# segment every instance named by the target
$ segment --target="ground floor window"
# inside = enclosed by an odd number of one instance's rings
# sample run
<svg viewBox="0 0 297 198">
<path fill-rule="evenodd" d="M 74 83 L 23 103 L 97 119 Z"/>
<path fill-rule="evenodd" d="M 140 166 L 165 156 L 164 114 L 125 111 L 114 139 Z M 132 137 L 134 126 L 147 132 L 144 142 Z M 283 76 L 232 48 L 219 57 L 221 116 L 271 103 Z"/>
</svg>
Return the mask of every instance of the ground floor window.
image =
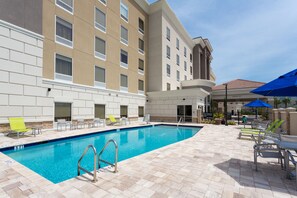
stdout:
<svg viewBox="0 0 297 198">
<path fill-rule="evenodd" d="M 105 119 L 105 105 L 103 105 L 95 104 L 95 118 Z"/>
<path fill-rule="evenodd" d="M 127 119 L 128 115 L 128 106 L 120 106 L 120 117 L 126 117 Z"/>
<path fill-rule="evenodd" d="M 67 121 L 71 121 L 71 103 L 57 103 L 59 102 L 55 103 L 55 109 L 54 120 L 56 123 L 58 119 L 65 119 Z"/>
<path fill-rule="evenodd" d="M 138 109 L 138 117 L 144 117 L 144 107 L 143 106 L 139 106 Z"/>
</svg>

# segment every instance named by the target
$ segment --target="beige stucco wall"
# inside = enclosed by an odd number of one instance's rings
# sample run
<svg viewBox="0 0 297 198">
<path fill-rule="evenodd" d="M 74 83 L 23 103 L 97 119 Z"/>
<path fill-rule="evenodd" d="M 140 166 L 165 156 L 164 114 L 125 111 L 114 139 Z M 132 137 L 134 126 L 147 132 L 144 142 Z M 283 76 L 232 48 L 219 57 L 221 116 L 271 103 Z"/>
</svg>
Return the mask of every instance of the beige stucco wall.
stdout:
<svg viewBox="0 0 297 198">
<path fill-rule="evenodd" d="M 128 91 L 132 93 L 138 93 L 138 79 L 144 80 L 146 87 L 145 76 L 138 73 L 138 57 L 145 61 L 145 73 L 147 69 L 147 53 L 143 55 L 138 52 L 138 38 L 144 39 L 145 44 L 145 52 L 148 51 L 148 42 L 146 33 L 143 35 L 138 32 L 138 18 L 144 19 L 145 25 L 145 31 L 148 32 L 148 18 L 146 13 L 132 0 L 124 0 L 124 2 L 129 8 L 129 19 L 128 23 L 121 19 L 120 14 L 120 1 L 108 1 L 106 6 L 98 1 L 92 1 L 88 0 L 80 1 L 74 1 L 74 10 L 73 15 L 55 5 L 55 0 L 43 0 L 43 22 L 44 44 L 43 77 L 49 79 L 54 79 L 54 61 L 55 53 L 71 57 L 73 62 L 73 83 L 90 86 L 94 86 L 94 65 L 99 66 L 106 69 L 106 89 L 120 90 L 120 74 L 128 75 Z M 55 42 L 55 15 L 73 24 L 73 49 L 59 44 Z M 106 41 L 106 61 L 102 61 L 94 56 L 95 35 L 96 36 Z M 106 13 L 106 34 L 94 27 L 94 19 L 95 7 Z M 120 42 L 120 27 L 122 24 L 129 31 L 129 42 L 128 47 Z M 120 67 L 120 48 L 128 52 L 128 69 Z"/>
</svg>

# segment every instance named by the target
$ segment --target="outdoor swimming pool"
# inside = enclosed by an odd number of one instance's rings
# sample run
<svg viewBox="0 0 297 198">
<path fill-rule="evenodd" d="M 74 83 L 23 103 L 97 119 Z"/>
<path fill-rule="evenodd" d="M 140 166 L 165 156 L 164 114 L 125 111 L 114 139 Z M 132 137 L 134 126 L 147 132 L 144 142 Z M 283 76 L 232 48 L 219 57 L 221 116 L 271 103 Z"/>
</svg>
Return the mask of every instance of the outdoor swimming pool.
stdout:
<svg viewBox="0 0 297 198">
<path fill-rule="evenodd" d="M 13 148 L 1 149 L 0 151 L 27 167 L 54 183 L 58 183 L 77 176 L 77 163 L 85 148 L 90 144 L 94 145 L 98 153 L 99 153 L 108 140 L 113 139 L 118 143 L 118 157 L 120 161 L 148 152 L 170 144 L 184 140 L 195 135 L 201 128 L 195 127 L 180 127 L 165 125 L 157 125 L 155 126 L 151 126 L 123 129 L 119 131 L 114 130 L 106 132 L 102 132 L 88 135 L 78 136 L 60 140 L 56 140 L 48 142 L 34 144 L 26 146 L 26 145 L 21 149 L 17 150 Z M 93 154 L 90 149 L 89 151 L 80 164 L 92 172 L 93 167 Z M 113 162 L 114 158 L 114 147 L 110 144 L 102 155 L 103 159 Z"/>
</svg>

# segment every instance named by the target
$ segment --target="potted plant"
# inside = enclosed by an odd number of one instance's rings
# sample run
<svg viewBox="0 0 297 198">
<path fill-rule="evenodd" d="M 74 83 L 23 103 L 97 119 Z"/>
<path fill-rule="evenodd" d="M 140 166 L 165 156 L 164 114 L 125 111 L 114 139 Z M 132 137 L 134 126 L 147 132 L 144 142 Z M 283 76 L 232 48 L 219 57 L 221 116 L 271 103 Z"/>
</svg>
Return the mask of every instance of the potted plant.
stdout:
<svg viewBox="0 0 297 198">
<path fill-rule="evenodd" d="M 222 121 L 222 120 L 224 117 L 225 116 L 221 113 L 215 113 L 214 116 L 215 123 L 216 125 L 220 125 Z"/>
</svg>

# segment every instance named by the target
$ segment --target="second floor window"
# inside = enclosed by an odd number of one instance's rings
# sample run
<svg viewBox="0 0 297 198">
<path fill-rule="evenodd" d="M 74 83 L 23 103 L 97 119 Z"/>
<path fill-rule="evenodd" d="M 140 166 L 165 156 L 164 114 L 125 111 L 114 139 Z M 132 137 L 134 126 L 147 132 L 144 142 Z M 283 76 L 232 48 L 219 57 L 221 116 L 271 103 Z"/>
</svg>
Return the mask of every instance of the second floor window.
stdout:
<svg viewBox="0 0 297 198">
<path fill-rule="evenodd" d="M 95 37 L 95 56 L 103 60 L 106 60 L 106 45 L 105 41 L 97 37 Z"/>
<path fill-rule="evenodd" d="M 143 54 L 144 54 L 144 41 L 141 39 L 139 39 L 139 52 Z"/>
<path fill-rule="evenodd" d="M 120 77 L 120 85 L 121 91 L 128 91 L 128 76 L 121 74 Z"/>
<path fill-rule="evenodd" d="M 176 78 L 177 76 L 177 81 L 180 81 L 180 73 L 181 72 L 177 71 L 177 75 Z"/>
<path fill-rule="evenodd" d="M 168 45 L 166 48 L 166 54 L 168 59 L 170 59 L 170 47 Z"/>
<path fill-rule="evenodd" d="M 122 0 L 121 0 L 120 7 L 120 14 L 123 19 L 128 22 L 128 14 L 129 16 L 128 6 L 124 4 Z"/>
<path fill-rule="evenodd" d="M 143 74 L 144 72 L 144 61 L 141 59 L 139 59 L 138 70 L 139 73 Z"/>
<path fill-rule="evenodd" d="M 190 73 L 192 76 L 193 72 L 193 68 L 194 67 L 190 66 Z"/>
<path fill-rule="evenodd" d="M 184 70 L 187 71 L 187 63 L 188 62 L 184 61 Z"/>
<path fill-rule="evenodd" d="M 142 80 L 138 80 L 138 90 L 143 92 L 144 90 L 144 81 Z"/>
<path fill-rule="evenodd" d="M 126 51 L 122 50 L 121 51 L 120 56 L 120 60 L 121 64 L 120 62 L 121 66 L 122 66 L 126 68 L 128 68 L 128 53 Z"/>
<path fill-rule="evenodd" d="M 62 55 L 56 54 L 55 65 L 55 79 L 67 81 L 72 81 L 72 59 L 68 57 Z"/>
<path fill-rule="evenodd" d="M 170 91 L 171 90 L 171 86 L 170 83 L 167 83 L 167 91 Z"/>
<path fill-rule="evenodd" d="M 105 88 L 105 81 L 106 83 L 105 76 L 105 69 L 97 66 L 95 66 L 95 85 L 96 87 Z"/>
<path fill-rule="evenodd" d="M 95 27 L 104 32 L 106 32 L 106 17 L 105 13 L 100 10 L 97 8 L 96 7 L 95 20 Z"/>
<path fill-rule="evenodd" d="M 170 30 L 167 26 L 166 31 L 166 36 L 167 40 L 171 41 L 170 40 Z"/>
<path fill-rule="evenodd" d="M 64 20 L 59 17 L 56 17 L 56 41 L 65 45 L 72 47 L 73 45 L 72 27 L 72 24 Z"/>
<path fill-rule="evenodd" d="M 180 63 L 180 59 L 179 55 L 176 55 L 176 63 L 179 67 Z"/>
<path fill-rule="evenodd" d="M 139 18 L 139 33 L 140 31 L 143 35 L 144 33 L 144 21 L 143 20 Z"/>
<path fill-rule="evenodd" d="M 125 27 L 121 26 L 121 42 L 122 42 L 127 45 L 128 45 L 128 31 Z"/>
<path fill-rule="evenodd" d="M 73 13 L 73 0 L 56 0 L 56 4 L 66 10 L 70 12 L 71 13 Z"/>
<path fill-rule="evenodd" d="M 170 65 L 168 63 L 166 68 L 167 74 L 167 76 L 170 77 L 171 71 Z"/>
</svg>

